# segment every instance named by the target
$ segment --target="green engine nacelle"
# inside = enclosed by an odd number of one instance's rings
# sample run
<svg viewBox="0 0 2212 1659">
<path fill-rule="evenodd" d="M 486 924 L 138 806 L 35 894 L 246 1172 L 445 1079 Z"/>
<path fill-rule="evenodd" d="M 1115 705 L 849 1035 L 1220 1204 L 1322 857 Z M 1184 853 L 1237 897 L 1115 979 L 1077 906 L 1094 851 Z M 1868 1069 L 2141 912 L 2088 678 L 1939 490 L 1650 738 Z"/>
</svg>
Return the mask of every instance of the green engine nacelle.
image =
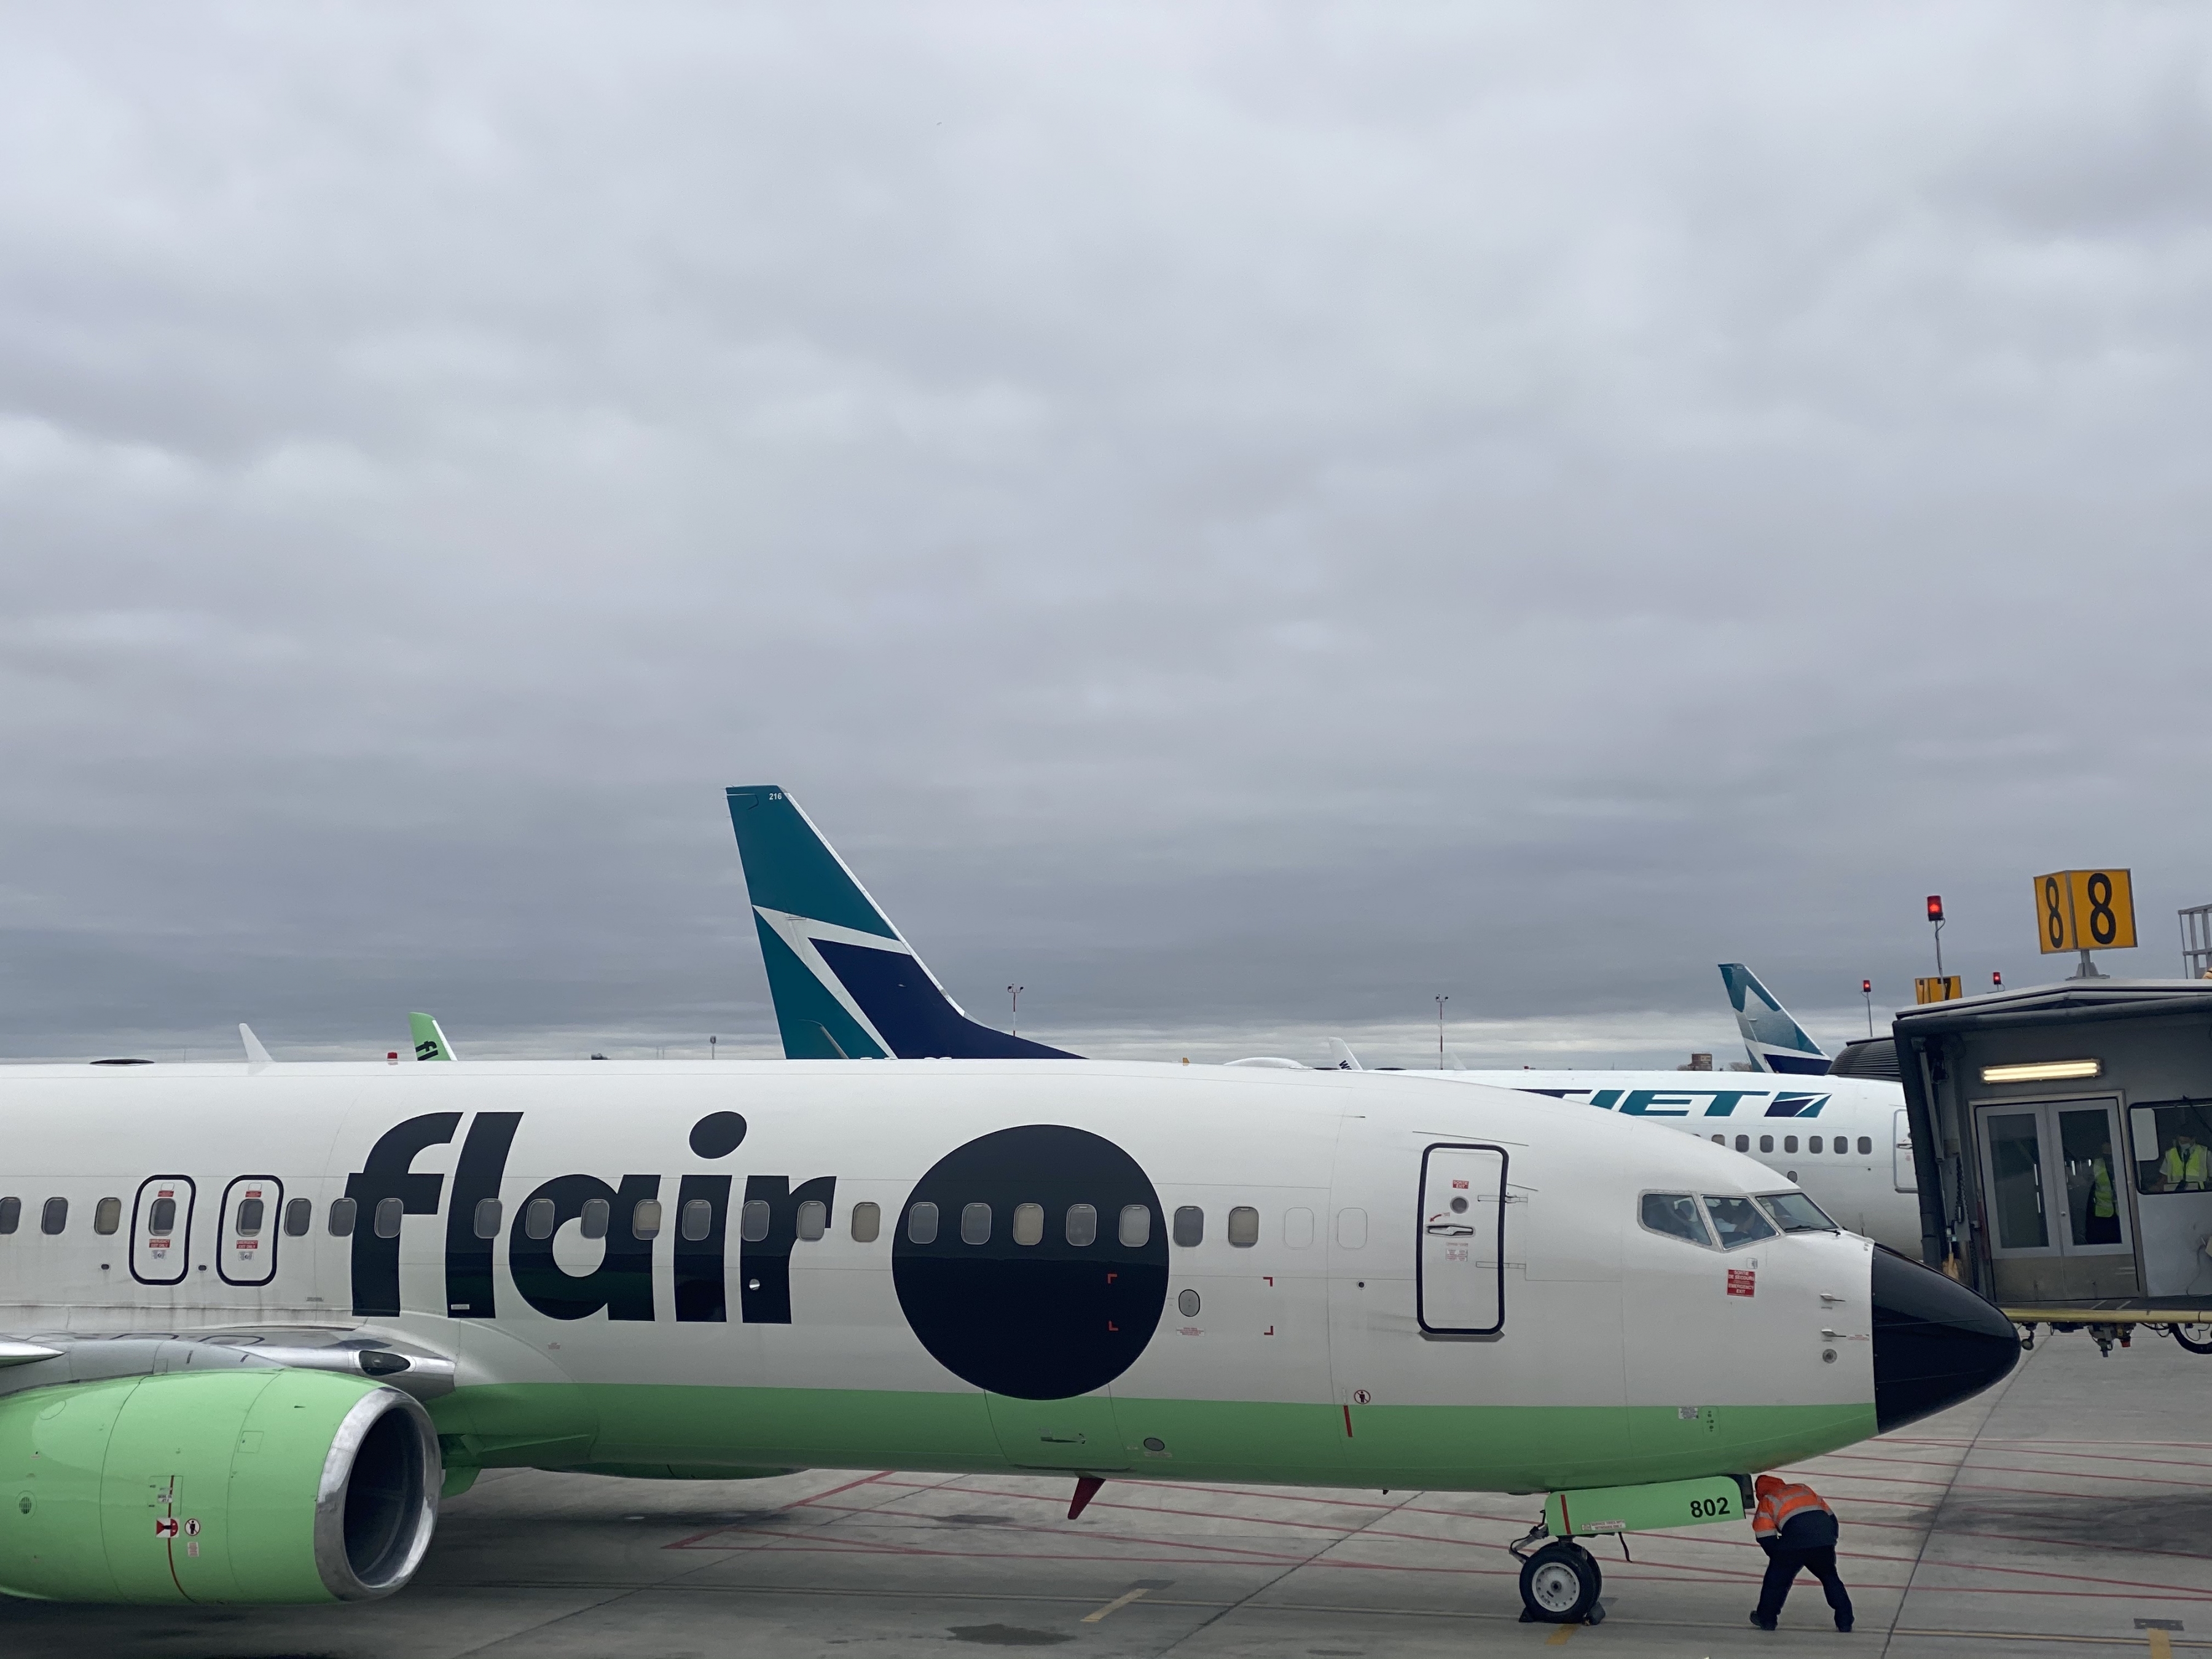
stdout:
<svg viewBox="0 0 2212 1659">
<path fill-rule="evenodd" d="M 44 1387 L 0 1399 L 0 1591 L 44 1599 L 102 1602 L 309 1602 L 372 1598 L 401 1588 L 419 1565 L 434 1527 L 441 1464 L 435 1432 L 420 1404 L 391 1387 L 327 1372 L 257 1366 L 210 1373 L 185 1372 Z"/>
</svg>

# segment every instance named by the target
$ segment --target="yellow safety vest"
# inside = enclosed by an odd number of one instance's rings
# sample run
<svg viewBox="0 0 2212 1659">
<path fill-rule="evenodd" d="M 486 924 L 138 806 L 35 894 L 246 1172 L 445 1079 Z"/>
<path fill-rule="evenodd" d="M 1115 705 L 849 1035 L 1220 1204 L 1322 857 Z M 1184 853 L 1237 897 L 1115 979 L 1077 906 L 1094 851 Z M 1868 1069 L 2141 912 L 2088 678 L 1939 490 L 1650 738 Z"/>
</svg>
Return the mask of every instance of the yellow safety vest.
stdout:
<svg viewBox="0 0 2212 1659">
<path fill-rule="evenodd" d="M 2212 1178 L 2212 1160 L 2203 1146 L 2192 1146 L 2185 1155 L 2178 1145 L 2168 1149 L 2160 1163 L 2160 1173 L 2170 1189 L 2203 1189 Z"/>
<path fill-rule="evenodd" d="M 2113 1189 L 2109 1170 L 2105 1161 L 2101 1158 L 2093 1161 L 2093 1214 L 2100 1218 L 2113 1218 L 2117 1212 Z"/>
</svg>

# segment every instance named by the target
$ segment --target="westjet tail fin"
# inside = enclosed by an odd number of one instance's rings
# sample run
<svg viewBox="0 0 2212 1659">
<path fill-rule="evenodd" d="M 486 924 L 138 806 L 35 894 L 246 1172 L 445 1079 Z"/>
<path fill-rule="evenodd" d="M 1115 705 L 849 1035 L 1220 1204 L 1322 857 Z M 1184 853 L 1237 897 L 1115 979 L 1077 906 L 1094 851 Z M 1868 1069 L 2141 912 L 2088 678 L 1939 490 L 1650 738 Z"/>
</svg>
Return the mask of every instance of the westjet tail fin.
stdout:
<svg viewBox="0 0 2212 1659">
<path fill-rule="evenodd" d="M 1744 963 L 1724 963 L 1719 965 L 1751 1062 L 1759 1071 L 1790 1073 L 1826 1073 L 1830 1059 Z"/>
<path fill-rule="evenodd" d="M 1072 1054 L 982 1026 L 963 1014 L 797 804 L 776 786 L 732 787 L 726 791 L 787 1058 L 1078 1058 Z"/>
<path fill-rule="evenodd" d="M 455 1061 L 457 1057 L 436 1019 L 426 1013 L 414 1012 L 410 1014 L 410 1033 L 415 1059 L 418 1061 Z"/>
</svg>

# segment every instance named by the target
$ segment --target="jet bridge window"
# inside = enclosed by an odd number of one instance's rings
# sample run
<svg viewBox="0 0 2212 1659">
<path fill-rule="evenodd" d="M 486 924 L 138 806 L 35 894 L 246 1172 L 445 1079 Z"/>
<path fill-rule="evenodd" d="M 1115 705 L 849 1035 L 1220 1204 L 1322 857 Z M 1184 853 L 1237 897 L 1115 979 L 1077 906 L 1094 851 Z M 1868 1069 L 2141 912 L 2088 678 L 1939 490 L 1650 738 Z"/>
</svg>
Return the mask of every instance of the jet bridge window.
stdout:
<svg viewBox="0 0 2212 1659">
<path fill-rule="evenodd" d="M 0 1235 L 9 1235 L 15 1233 L 20 1226 L 21 1210 L 21 1200 L 18 1196 L 0 1197 Z"/>
<path fill-rule="evenodd" d="M 2137 1191 L 2149 1194 L 2212 1190 L 2212 1102 L 2184 1098 L 2131 1105 L 2129 1114 L 2131 1161 L 2135 1166 Z"/>
<path fill-rule="evenodd" d="M 41 1231 L 50 1236 L 60 1235 L 64 1230 L 67 1223 L 69 1203 L 67 1198 L 57 1196 L 47 1199 L 43 1206 L 41 1219 Z"/>
<path fill-rule="evenodd" d="M 1646 1193 L 1640 1199 L 1639 1219 L 1645 1229 L 1705 1247 L 1711 1245 L 1696 1198 L 1690 1194 Z"/>
<path fill-rule="evenodd" d="M 1705 1199 L 1705 1206 L 1723 1249 L 1731 1249 L 1775 1236 L 1776 1230 L 1750 1198 L 1735 1195 L 1708 1195 Z"/>
</svg>

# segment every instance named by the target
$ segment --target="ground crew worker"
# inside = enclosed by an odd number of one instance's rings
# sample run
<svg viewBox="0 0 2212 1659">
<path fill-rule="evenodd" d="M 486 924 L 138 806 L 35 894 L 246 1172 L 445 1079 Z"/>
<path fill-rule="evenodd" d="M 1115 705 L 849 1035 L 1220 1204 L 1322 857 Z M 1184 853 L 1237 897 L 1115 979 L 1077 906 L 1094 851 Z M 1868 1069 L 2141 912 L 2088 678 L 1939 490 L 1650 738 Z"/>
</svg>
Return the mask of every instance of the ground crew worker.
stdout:
<svg viewBox="0 0 2212 1659">
<path fill-rule="evenodd" d="M 1832 1511 L 1810 1486 L 1765 1474 L 1755 1482 L 1758 1501 L 1753 1518 L 1753 1534 L 1769 1558 L 1758 1607 L 1748 1617 L 1760 1630 L 1776 1630 L 1779 1614 L 1799 1571 L 1808 1570 L 1820 1580 L 1838 1632 L 1850 1632 L 1854 1621 L 1853 1607 L 1836 1567 L 1835 1550 L 1839 1528 Z"/>
<path fill-rule="evenodd" d="M 2160 1172 L 2163 1191 L 2202 1191 L 2212 1183 L 2212 1158 L 2208 1158 L 2207 1149 L 2197 1144 L 2193 1134 L 2185 1130 L 2177 1133 L 2173 1145 L 2170 1146 L 2160 1161 Z"/>
<path fill-rule="evenodd" d="M 2090 1244 L 2121 1243 L 2121 1233 L 2111 1170 L 2111 1147 L 2108 1140 L 2101 1143 L 2100 1155 L 2092 1160 L 2089 1212 L 2083 1243 Z"/>
</svg>

